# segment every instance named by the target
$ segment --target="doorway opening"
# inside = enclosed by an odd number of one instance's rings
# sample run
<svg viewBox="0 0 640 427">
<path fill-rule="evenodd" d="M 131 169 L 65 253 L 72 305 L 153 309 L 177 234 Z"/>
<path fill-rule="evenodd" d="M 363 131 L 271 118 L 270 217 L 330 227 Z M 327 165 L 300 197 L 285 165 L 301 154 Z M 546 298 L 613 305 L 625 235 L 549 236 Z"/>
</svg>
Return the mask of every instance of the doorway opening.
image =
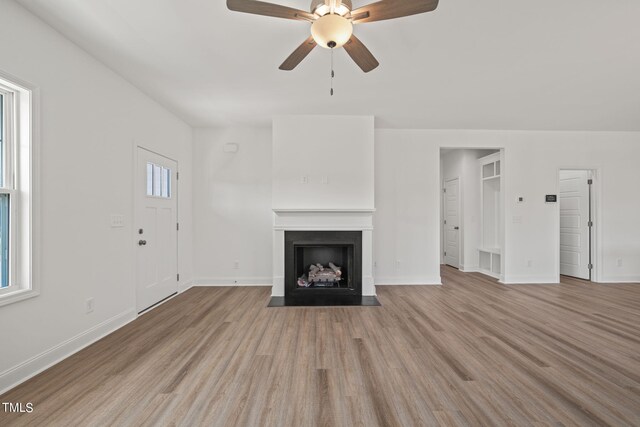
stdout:
<svg viewBox="0 0 640 427">
<path fill-rule="evenodd" d="M 561 276 L 567 276 L 589 281 L 595 280 L 594 272 L 595 264 L 595 228 L 596 224 L 595 217 L 595 171 L 590 169 L 560 169 L 559 174 L 559 195 L 558 199 L 559 207 L 559 270 Z"/>
<path fill-rule="evenodd" d="M 503 194 L 504 158 L 503 150 L 496 148 L 441 148 L 440 156 L 442 197 L 441 202 L 441 264 L 452 266 L 463 272 L 480 272 L 500 280 L 503 278 L 504 258 L 502 252 L 504 236 L 504 198 Z"/>
</svg>

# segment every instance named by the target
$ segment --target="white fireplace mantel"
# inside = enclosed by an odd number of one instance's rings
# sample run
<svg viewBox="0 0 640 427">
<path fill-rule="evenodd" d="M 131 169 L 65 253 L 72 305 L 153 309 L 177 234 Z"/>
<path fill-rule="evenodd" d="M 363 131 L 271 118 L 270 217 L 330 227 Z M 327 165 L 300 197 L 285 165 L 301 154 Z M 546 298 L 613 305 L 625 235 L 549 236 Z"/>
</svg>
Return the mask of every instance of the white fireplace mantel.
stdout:
<svg viewBox="0 0 640 427">
<path fill-rule="evenodd" d="M 372 244 L 373 226 L 373 215 L 376 209 L 273 209 L 274 215 L 273 240 L 273 270 L 274 274 L 272 296 L 284 296 L 284 271 L 285 267 L 284 242 L 284 235 L 286 230 L 297 231 L 362 231 L 362 288 L 363 296 L 376 296 L 373 275 L 373 248 Z"/>
</svg>

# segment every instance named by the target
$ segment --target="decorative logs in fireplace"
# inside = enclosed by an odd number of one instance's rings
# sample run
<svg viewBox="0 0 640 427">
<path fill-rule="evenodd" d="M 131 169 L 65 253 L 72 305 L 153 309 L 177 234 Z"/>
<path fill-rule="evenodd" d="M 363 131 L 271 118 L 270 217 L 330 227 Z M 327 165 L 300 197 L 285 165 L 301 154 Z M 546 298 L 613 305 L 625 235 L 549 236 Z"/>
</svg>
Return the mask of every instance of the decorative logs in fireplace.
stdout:
<svg viewBox="0 0 640 427">
<path fill-rule="evenodd" d="M 297 297 L 306 298 L 312 298 L 316 296 L 362 296 L 362 232 L 358 231 L 285 231 L 285 298 Z"/>
<path fill-rule="evenodd" d="M 331 262 L 330 261 L 328 268 L 326 268 L 321 264 L 314 264 L 310 265 L 308 274 L 303 274 L 297 281 L 299 287 L 332 287 L 339 286 L 339 283 L 342 279 L 342 269 Z"/>
</svg>

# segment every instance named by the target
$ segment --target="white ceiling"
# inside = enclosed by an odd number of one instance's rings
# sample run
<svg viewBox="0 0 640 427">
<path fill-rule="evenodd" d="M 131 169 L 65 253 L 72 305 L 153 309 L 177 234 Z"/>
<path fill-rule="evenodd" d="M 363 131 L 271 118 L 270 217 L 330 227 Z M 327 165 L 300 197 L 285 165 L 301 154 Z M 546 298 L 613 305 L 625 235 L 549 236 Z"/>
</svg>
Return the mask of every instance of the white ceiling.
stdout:
<svg viewBox="0 0 640 427">
<path fill-rule="evenodd" d="M 375 114 L 377 127 L 411 128 L 559 130 L 613 130 L 640 131 L 640 0 L 561 0 L 441 0 L 436 12 L 389 21 L 357 25 L 354 31 L 378 59 L 382 66 L 367 75 L 361 72 L 342 49 L 335 52 L 336 96 L 329 97 L 330 51 L 318 48 L 293 72 L 278 71 L 279 64 L 308 36 L 310 24 L 227 11 L 225 0 L 17 0 L 41 18 L 193 126 L 259 126 L 268 124 L 275 114 Z M 308 10 L 311 0 L 279 0 L 281 4 Z M 371 2 L 353 0 L 355 7 Z"/>
</svg>

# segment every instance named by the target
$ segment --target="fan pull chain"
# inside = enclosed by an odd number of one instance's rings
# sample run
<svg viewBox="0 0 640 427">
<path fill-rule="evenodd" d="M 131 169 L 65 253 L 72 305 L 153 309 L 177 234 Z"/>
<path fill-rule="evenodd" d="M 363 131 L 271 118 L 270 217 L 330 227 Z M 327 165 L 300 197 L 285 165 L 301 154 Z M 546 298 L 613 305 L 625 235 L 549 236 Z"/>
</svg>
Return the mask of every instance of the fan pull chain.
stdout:
<svg viewBox="0 0 640 427">
<path fill-rule="evenodd" d="M 331 87 L 330 91 L 330 95 L 333 96 L 334 95 L 333 82 L 335 76 L 334 69 L 334 50 L 332 47 L 331 52 L 331 74 L 330 87 Z"/>
</svg>

